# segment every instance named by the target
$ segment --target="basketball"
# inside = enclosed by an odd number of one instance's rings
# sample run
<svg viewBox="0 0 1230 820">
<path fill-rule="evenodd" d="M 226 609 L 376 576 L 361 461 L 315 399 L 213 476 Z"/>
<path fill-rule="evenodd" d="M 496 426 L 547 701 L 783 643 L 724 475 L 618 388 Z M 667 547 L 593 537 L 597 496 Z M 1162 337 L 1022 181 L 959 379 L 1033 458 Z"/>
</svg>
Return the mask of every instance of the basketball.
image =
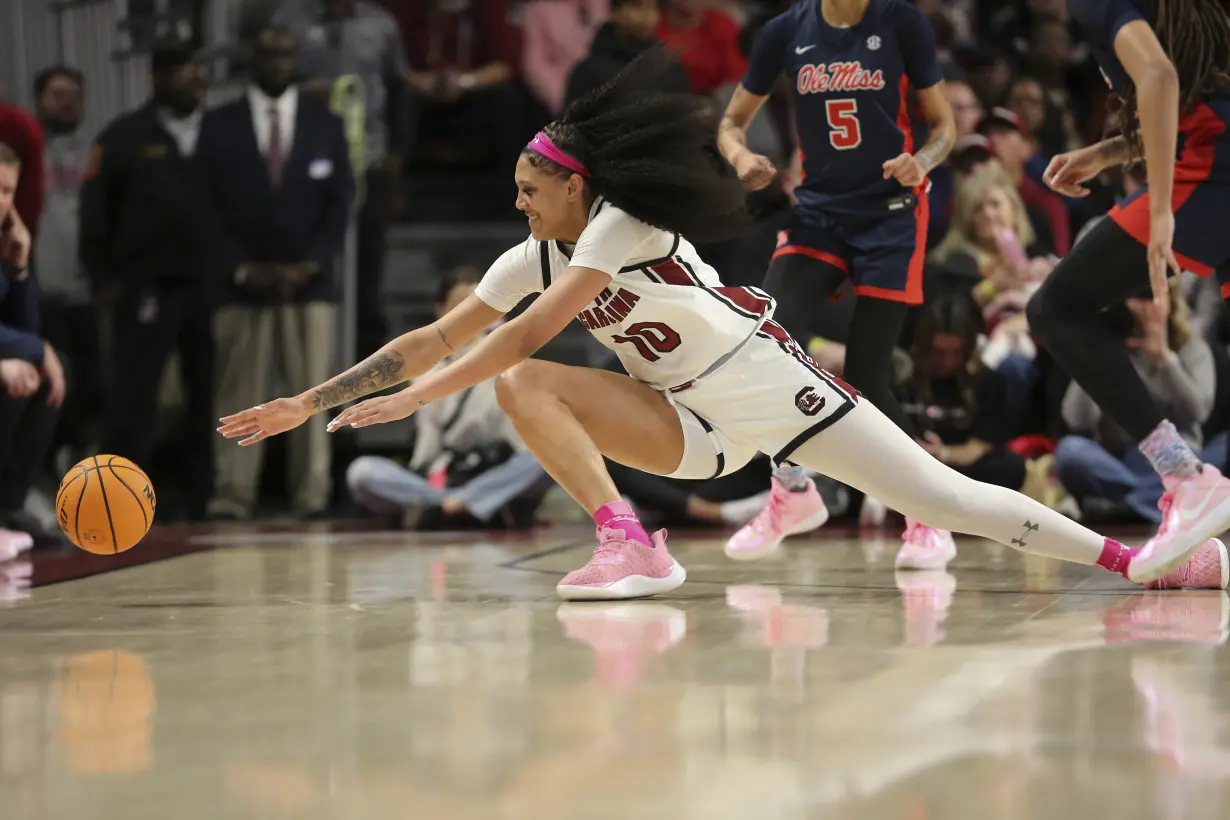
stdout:
<svg viewBox="0 0 1230 820">
<path fill-rule="evenodd" d="M 106 555 L 124 552 L 137 545 L 148 532 L 154 520 L 156 499 L 150 479 L 141 469 L 125 458 L 112 455 L 98 455 L 83 460 L 70 469 L 61 481 L 56 499 L 57 518 L 61 529 L 74 545 L 90 553 Z"/>
</svg>

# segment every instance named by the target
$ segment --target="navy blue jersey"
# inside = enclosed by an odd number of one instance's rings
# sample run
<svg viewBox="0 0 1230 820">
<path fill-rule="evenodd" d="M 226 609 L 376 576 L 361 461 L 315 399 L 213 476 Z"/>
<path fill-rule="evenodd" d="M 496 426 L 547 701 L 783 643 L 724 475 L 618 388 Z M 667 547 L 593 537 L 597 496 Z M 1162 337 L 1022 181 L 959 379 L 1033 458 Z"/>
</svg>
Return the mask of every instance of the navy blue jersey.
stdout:
<svg viewBox="0 0 1230 820">
<path fill-rule="evenodd" d="M 793 89 L 798 140 L 803 156 L 803 182 L 796 190 L 800 212 L 816 211 L 832 217 L 889 215 L 890 201 L 904 192 L 897 180 L 883 180 L 883 162 L 915 149 L 907 103 L 909 88 L 926 89 L 941 81 L 933 29 L 925 14 L 905 0 L 871 0 L 861 22 L 847 28 L 834 28 L 823 19 L 820 0 L 803 0 L 767 23 L 754 44 L 743 86 L 751 94 L 768 95 L 778 75 L 785 73 Z"/>
</svg>

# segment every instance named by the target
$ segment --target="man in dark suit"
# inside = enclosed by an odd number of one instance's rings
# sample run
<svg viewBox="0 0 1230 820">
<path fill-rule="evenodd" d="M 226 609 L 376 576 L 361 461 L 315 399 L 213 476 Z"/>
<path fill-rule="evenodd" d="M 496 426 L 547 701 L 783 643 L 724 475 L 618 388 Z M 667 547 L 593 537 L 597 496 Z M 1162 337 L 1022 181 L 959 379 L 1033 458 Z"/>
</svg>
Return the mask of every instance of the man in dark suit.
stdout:
<svg viewBox="0 0 1230 820">
<path fill-rule="evenodd" d="M 211 265 L 223 288 L 223 302 L 214 319 L 218 369 L 217 408 L 224 414 L 257 404 L 274 389 L 296 393 L 328 379 L 333 370 L 337 341 L 338 264 L 355 191 L 342 122 L 327 109 L 290 85 L 295 71 L 295 40 L 285 27 L 264 27 L 254 42 L 252 84 L 243 98 L 209 112 L 202 128 L 199 163 L 206 189 L 204 222 Z M 296 514 L 317 516 L 328 508 L 330 483 L 330 446 L 323 416 L 301 427 L 289 443 L 291 497 Z M 215 450 L 217 480 L 209 511 L 214 518 L 241 520 L 251 517 L 256 505 L 262 445 L 240 448 L 218 437 Z M 271 381 L 280 377 L 280 389 Z"/>
<path fill-rule="evenodd" d="M 210 289 L 199 239 L 199 182 L 193 169 L 206 83 L 204 71 L 190 44 L 174 35 L 156 41 L 151 54 L 153 95 L 149 103 L 110 122 L 95 141 L 80 196 L 78 250 L 87 276 L 111 315 L 111 386 L 103 451 L 122 456 L 151 471 L 158 429 L 158 398 L 167 361 L 177 351 L 183 384 L 184 410 L 176 428 L 178 449 L 175 470 L 154 479 L 160 482 L 159 520 L 203 518 L 213 484 L 212 465 L 214 362 L 210 323 Z"/>
</svg>

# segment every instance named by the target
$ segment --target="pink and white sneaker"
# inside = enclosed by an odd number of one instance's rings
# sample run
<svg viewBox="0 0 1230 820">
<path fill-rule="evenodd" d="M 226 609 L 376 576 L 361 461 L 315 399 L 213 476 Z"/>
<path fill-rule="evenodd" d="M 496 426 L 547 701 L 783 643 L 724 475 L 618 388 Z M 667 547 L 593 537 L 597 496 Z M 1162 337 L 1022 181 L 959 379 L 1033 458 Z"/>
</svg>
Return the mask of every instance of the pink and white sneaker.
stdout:
<svg viewBox="0 0 1230 820">
<path fill-rule="evenodd" d="M 725 555 L 733 560 L 746 561 L 763 558 L 777 552 L 784 537 L 814 531 L 828 521 L 829 513 L 813 481 L 809 477 L 805 491 L 793 492 L 786 488 L 776 477 L 772 477 L 768 502 L 758 515 L 729 539 L 725 548 Z"/>
<path fill-rule="evenodd" d="M 1230 528 L 1230 481 L 1207 463 L 1199 474 L 1183 478 L 1164 477 L 1165 492 L 1158 505 L 1163 517 L 1157 533 L 1135 556 L 1128 567 L 1128 579 L 1137 583 L 1146 583 L 1158 579 L 1182 565 L 1206 542 Z"/>
<path fill-rule="evenodd" d="M 930 570 L 944 570 L 949 562 L 955 558 L 957 552 L 955 542 L 950 532 L 930 527 L 907 517 L 906 522 L 907 526 L 903 536 L 903 543 L 896 557 L 895 569 Z"/>
<path fill-rule="evenodd" d="M 1146 588 L 1152 590 L 1177 589 L 1226 589 L 1230 581 L 1230 559 L 1225 545 L 1220 539 L 1212 538 L 1205 542 L 1192 556 L 1188 561 L 1177 569 L 1147 584 Z"/>
<path fill-rule="evenodd" d="M 659 530 L 650 537 L 655 547 L 650 548 L 627 538 L 621 528 L 601 528 L 598 532 L 599 545 L 588 563 L 583 567 L 566 575 L 557 586 L 557 593 L 562 599 L 571 601 L 592 600 L 620 600 L 647 597 L 671 591 L 682 585 L 686 578 L 686 570 L 675 561 L 666 548 L 667 530 Z"/>
</svg>

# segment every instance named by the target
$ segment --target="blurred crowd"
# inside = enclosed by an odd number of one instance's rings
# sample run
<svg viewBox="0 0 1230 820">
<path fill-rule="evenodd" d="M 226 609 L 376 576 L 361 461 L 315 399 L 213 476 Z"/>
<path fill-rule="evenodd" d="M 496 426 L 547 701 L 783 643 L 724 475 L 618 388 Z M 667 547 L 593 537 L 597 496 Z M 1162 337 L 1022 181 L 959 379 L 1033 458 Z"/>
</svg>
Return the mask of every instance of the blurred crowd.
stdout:
<svg viewBox="0 0 1230 820">
<path fill-rule="evenodd" d="M 239 64 L 248 83 L 228 101 L 207 108 L 210 72 L 186 43 L 169 36 L 153 44 L 153 98 L 92 134 L 81 133 L 86 77 L 70 66 L 49 66 L 35 80 L 33 112 L 0 102 L 0 215 L 15 203 L 4 225 L 6 276 L 0 292 L 0 527 L 53 541 L 55 480 L 77 459 L 100 451 L 123 455 L 148 468 L 160 490 L 159 520 L 247 520 L 275 509 L 307 520 L 352 512 L 395 519 L 407 528 L 526 527 L 540 519 L 551 483 L 504 419 L 489 383 L 416 415 L 414 454 L 367 455 L 339 464 L 337 442 L 316 417 L 276 450 L 285 486 L 271 502 L 263 447 L 238 448 L 214 435 L 217 417 L 275 396 L 299 393 L 336 373 L 344 249 L 352 227 L 359 356 L 375 351 L 389 334 L 382 303 L 389 228 L 405 215 L 407 184 L 418 176 L 483 171 L 504 179 L 529 135 L 660 40 L 679 58 L 661 87 L 706 96 L 720 110 L 741 78 L 759 27 L 790 3 L 718 0 L 280 0 L 246 37 Z M 895 360 L 894 378 L 924 448 L 963 473 L 1024 492 L 1072 516 L 1156 521 L 1160 482 L 1130 441 L 1033 341 L 1023 306 L 1091 222 L 1144 182 L 1140 170 L 1106 172 L 1083 198 L 1061 198 L 1041 183 L 1050 157 L 1099 138 L 1113 105 L 1098 69 L 1067 16 L 1065 0 L 918 0 L 935 29 L 959 137 L 947 163 L 932 174 L 924 305 L 914 310 Z M 1143 299 L 1106 312 L 1165 412 L 1209 463 L 1224 468 L 1230 395 L 1229 334 L 1215 281 L 1182 275 L 1167 313 Z M 748 136 L 781 170 L 773 186 L 748 196 L 756 224 L 745 236 L 700 250 L 730 284 L 760 284 L 799 177 L 785 79 Z M 675 525 L 741 525 L 760 509 L 770 467 L 761 459 L 733 476 L 704 484 L 669 481 L 610 464 L 618 485 L 645 515 Z M 840 374 L 854 295 L 816 306 L 808 348 L 821 365 Z M 887 512 L 874 500 L 827 482 L 822 489 L 834 513 L 879 525 Z M 462 266 L 436 283 L 436 311 L 445 311 L 472 290 L 480 272 Z M 29 232 L 29 270 L 10 251 Z"/>
</svg>

